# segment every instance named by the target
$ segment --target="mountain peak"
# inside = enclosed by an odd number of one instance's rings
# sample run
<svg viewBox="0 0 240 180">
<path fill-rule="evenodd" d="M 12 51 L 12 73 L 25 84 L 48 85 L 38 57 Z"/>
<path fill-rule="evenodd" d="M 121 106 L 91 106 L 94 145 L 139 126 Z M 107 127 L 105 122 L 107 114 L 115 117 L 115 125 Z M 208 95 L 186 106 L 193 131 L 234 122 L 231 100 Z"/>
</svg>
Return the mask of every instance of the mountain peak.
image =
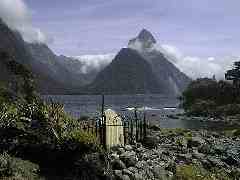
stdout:
<svg viewBox="0 0 240 180">
<path fill-rule="evenodd" d="M 141 31 L 136 38 L 131 39 L 128 44 L 128 47 L 132 49 L 135 49 L 139 51 L 142 51 L 150 49 L 157 43 L 156 39 L 154 37 L 151 32 L 145 29 L 142 29 Z"/>
<path fill-rule="evenodd" d="M 147 41 L 152 43 L 155 44 L 156 42 L 155 38 L 154 37 L 151 32 L 145 29 L 142 29 L 138 36 L 137 35 L 137 39 L 138 39 L 145 42 Z"/>
</svg>

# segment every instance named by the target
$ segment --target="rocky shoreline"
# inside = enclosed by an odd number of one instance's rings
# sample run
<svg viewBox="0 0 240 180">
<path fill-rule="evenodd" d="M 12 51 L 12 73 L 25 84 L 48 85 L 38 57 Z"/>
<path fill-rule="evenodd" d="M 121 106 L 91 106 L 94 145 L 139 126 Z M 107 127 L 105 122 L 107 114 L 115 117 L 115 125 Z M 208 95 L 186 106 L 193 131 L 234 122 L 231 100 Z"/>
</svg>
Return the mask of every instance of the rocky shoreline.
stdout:
<svg viewBox="0 0 240 180">
<path fill-rule="evenodd" d="M 220 117 L 216 118 L 210 117 L 190 117 L 186 116 L 182 115 L 184 116 L 176 116 L 177 118 L 187 120 L 198 120 L 202 122 L 221 122 L 226 124 L 227 125 L 240 125 L 240 121 L 239 118 L 240 120 L 239 116 L 234 116 Z"/>
<path fill-rule="evenodd" d="M 114 179 L 121 180 L 151 180 L 186 179 L 191 176 L 189 179 L 202 179 L 209 177 L 208 179 L 240 179 L 240 136 L 228 136 L 224 133 L 208 131 L 194 131 L 179 129 L 158 129 L 160 130 L 151 131 L 151 135 L 147 137 L 143 143 L 138 143 L 134 145 L 127 145 L 123 147 L 118 147 L 111 149 L 109 156 L 109 161 L 114 175 Z"/>
</svg>

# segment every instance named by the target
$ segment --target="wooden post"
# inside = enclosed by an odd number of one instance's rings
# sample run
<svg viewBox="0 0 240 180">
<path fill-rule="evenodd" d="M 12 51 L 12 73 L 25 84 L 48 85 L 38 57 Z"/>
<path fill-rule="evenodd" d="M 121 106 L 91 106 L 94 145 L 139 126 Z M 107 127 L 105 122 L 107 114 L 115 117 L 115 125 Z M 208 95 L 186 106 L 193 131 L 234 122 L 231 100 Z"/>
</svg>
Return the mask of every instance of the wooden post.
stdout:
<svg viewBox="0 0 240 180">
<path fill-rule="evenodd" d="M 138 140 L 139 130 L 138 127 L 139 129 L 138 124 L 138 120 L 137 113 L 137 109 L 135 106 L 134 114 L 135 118 L 135 122 L 136 134 L 136 143 Z"/>
<path fill-rule="evenodd" d="M 105 98 L 103 93 L 102 98 L 102 122 L 103 120 L 102 129 L 102 142 L 104 147 L 106 148 L 106 119 L 104 111 L 105 109 Z"/>
<path fill-rule="evenodd" d="M 91 126 L 92 130 L 92 135 L 94 135 L 94 129 L 95 123 L 94 125 L 94 120 L 92 118 L 92 128 Z"/>
<path fill-rule="evenodd" d="M 104 108 L 105 104 L 105 98 L 103 93 L 102 98 L 101 111 L 102 118 L 104 115 L 104 110 L 105 106 Z"/>
<path fill-rule="evenodd" d="M 124 122 L 124 128 L 123 126 L 124 130 L 124 144 L 128 144 L 128 140 L 129 136 L 128 138 L 129 132 L 128 128 L 129 130 L 129 123 L 125 121 Z"/>
<path fill-rule="evenodd" d="M 130 122 L 131 136 L 131 144 L 133 144 L 133 122 L 132 117 Z"/>
<path fill-rule="evenodd" d="M 143 127 L 143 135 L 145 139 L 147 135 L 147 128 L 146 117 L 146 113 L 144 110 L 144 117 L 143 122 L 144 120 L 143 124 L 144 122 Z"/>
<path fill-rule="evenodd" d="M 140 121 L 140 141 L 144 140 L 143 139 L 143 129 L 142 125 L 143 125 L 142 121 Z"/>
<path fill-rule="evenodd" d="M 87 131 L 89 134 L 90 130 L 90 123 L 88 119 L 87 126 Z"/>
<path fill-rule="evenodd" d="M 95 125 L 95 129 L 96 137 L 98 137 L 98 121 L 96 121 Z"/>
</svg>

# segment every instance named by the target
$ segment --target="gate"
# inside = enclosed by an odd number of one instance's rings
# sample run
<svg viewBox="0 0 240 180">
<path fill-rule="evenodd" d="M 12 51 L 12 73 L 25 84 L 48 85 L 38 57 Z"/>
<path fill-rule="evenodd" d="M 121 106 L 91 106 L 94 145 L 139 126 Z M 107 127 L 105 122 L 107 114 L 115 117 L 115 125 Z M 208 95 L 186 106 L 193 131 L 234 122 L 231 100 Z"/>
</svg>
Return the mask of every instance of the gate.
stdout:
<svg viewBox="0 0 240 180">
<path fill-rule="evenodd" d="M 105 144 L 107 148 L 108 148 L 119 145 L 124 145 L 124 129 L 122 119 L 117 113 L 110 109 L 109 109 L 105 111 L 105 124 L 106 128 L 105 133 Z"/>
</svg>

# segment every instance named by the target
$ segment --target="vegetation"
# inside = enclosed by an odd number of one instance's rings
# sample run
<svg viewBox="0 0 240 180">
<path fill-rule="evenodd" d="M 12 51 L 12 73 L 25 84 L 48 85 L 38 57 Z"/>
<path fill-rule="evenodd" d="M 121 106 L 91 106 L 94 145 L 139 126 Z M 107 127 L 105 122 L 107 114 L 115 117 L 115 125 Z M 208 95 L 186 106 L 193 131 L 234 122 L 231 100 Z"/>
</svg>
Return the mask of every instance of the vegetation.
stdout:
<svg viewBox="0 0 240 180">
<path fill-rule="evenodd" d="M 5 53 L 1 53 L 0 57 L 6 64 L 12 75 L 13 82 L 9 82 L 1 83 L 0 90 L 0 179 L 41 179 L 40 176 L 44 177 L 62 177 L 60 179 L 67 177 L 77 178 L 83 174 L 79 170 L 83 164 L 91 166 L 88 171 L 89 173 L 92 169 L 95 173 L 97 167 L 84 159 L 86 154 L 101 152 L 101 148 L 96 137 L 90 133 L 82 131 L 80 126 L 80 122 L 75 119 L 66 113 L 63 105 L 56 103 L 46 104 L 40 99 L 35 89 L 34 77 L 27 68 L 19 64 Z"/>
<path fill-rule="evenodd" d="M 227 71 L 226 76 L 226 80 L 232 80 L 233 82 L 226 81 L 220 80 L 222 81 L 216 81 L 215 79 L 203 78 L 193 81 L 183 93 L 182 100 L 182 105 L 188 114 L 196 116 L 226 116 L 239 114 L 240 110 L 240 88 L 239 84 L 240 68 L 240 62 L 235 62 L 235 67 L 231 70 Z"/>
<path fill-rule="evenodd" d="M 190 164 L 191 165 L 181 165 L 177 166 L 176 170 L 176 174 L 174 178 L 174 179 L 179 180 L 214 180 L 218 179 L 219 180 L 228 180 L 236 178 L 234 177 L 229 177 L 228 174 L 221 169 L 215 169 L 207 170 L 202 167 L 198 165 L 194 165 Z"/>
<path fill-rule="evenodd" d="M 43 179 L 38 175 L 39 167 L 38 165 L 28 161 L 17 158 L 12 157 L 8 154 L 6 153 L 2 153 L 4 154 L 0 154 L 0 176 L 2 179 L 9 180 L 15 179 L 18 180 L 27 179 L 36 180 Z"/>
<path fill-rule="evenodd" d="M 239 87 L 240 83 L 239 84 L 240 80 L 240 61 L 238 61 L 234 63 L 234 68 L 230 70 L 229 69 L 225 75 L 225 78 L 228 80 L 232 80 L 234 85 L 238 87 Z"/>
</svg>

